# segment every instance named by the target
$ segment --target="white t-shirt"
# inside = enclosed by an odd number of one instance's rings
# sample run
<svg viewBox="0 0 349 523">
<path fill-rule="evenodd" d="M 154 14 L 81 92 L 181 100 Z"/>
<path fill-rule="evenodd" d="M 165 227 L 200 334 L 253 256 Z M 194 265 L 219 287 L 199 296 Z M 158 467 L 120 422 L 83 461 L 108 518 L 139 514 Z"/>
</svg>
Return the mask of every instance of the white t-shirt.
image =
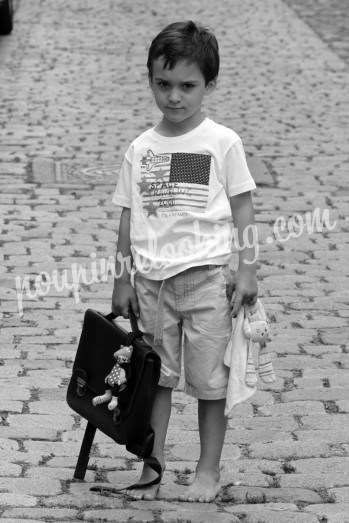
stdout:
<svg viewBox="0 0 349 523">
<path fill-rule="evenodd" d="M 143 133 L 131 143 L 125 155 L 112 203 L 131 209 L 130 233 L 131 247 L 135 269 L 149 279 L 161 280 L 174 275 L 190 267 L 211 264 L 228 264 L 232 253 L 232 220 L 229 197 L 255 189 L 255 184 L 248 168 L 241 140 L 234 131 L 206 117 L 196 128 L 180 136 L 170 137 L 162 136 L 152 128 Z"/>
</svg>

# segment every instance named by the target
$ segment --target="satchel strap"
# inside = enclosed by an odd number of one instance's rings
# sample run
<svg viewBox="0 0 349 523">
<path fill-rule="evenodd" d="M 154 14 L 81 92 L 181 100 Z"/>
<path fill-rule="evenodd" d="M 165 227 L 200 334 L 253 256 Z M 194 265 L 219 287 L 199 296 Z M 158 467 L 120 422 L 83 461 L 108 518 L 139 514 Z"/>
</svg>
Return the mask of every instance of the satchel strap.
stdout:
<svg viewBox="0 0 349 523">
<path fill-rule="evenodd" d="M 132 345 L 135 340 L 136 339 L 141 337 L 142 335 L 143 334 L 139 331 L 138 333 L 133 332 L 129 332 L 127 335 L 127 345 Z"/>
<path fill-rule="evenodd" d="M 126 487 L 121 488 L 105 487 L 101 486 L 101 487 L 96 486 L 90 488 L 90 491 L 97 492 L 102 495 L 107 496 L 114 493 L 118 493 L 126 490 L 130 490 L 141 489 L 149 487 L 153 485 L 159 484 L 162 478 L 162 474 L 163 472 L 162 467 L 158 459 L 153 456 L 143 459 L 144 463 L 148 465 L 151 469 L 155 471 L 158 475 L 154 480 L 144 483 L 136 483 Z"/>
</svg>

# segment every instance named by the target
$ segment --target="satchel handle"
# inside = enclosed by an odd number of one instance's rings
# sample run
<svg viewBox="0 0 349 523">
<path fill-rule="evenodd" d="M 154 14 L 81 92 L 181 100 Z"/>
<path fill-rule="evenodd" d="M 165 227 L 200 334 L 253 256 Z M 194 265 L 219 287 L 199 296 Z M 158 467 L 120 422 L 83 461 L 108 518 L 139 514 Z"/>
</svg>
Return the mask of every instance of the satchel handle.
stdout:
<svg viewBox="0 0 349 523">
<path fill-rule="evenodd" d="M 134 335 L 134 337 L 141 337 L 142 333 L 139 328 L 138 325 L 137 319 L 131 307 L 129 309 L 129 317 L 131 325 L 132 332 Z M 118 315 L 117 315 L 112 312 L 105 316 L 106 319 L 111 320 L 112 320 L 118 317 Z"/>
</svg>

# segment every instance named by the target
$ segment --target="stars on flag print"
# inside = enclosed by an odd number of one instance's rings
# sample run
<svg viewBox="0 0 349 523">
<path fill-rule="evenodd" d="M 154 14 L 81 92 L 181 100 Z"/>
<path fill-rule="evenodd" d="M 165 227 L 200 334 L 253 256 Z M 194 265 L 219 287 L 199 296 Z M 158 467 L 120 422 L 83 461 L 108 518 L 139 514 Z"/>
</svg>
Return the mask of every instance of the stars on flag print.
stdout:
<svg viewBox="0 0 349 523">
<path fill-rule="evenodd" d="M 150 150 L 141 158 L 141 180 L 138 184 L 139 191 L 142 197 L 144 209 L 148 216 L 158 216 L 165 213 L 176 214 L 180 211 L 185 213 L 189 211 L 203 212 L 206 208 L 208 199 L 211 158 L 210 154 L 182 153 L 167 153 L 155 154 Z"/>
</svg>

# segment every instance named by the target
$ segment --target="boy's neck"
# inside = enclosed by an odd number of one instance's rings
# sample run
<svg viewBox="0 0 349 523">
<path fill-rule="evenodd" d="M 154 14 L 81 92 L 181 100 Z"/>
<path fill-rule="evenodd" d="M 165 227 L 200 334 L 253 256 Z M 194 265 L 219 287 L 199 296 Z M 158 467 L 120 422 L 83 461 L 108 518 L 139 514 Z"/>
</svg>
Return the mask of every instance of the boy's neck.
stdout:
<svg viewBox="0 0 349 523">
<path fill-rule="evenodd" d="M 206 117 L 204 113 L 200 112 L 192 119 L 184 120 L 183 122 L 175 123 L 168 121 L 164 116 L 162 119 L 154 128 L 157 133 L 163 136 L 167 137 L 171 137 L 180 136 L 194 129 L 201 124 Z"/>
</svg>

